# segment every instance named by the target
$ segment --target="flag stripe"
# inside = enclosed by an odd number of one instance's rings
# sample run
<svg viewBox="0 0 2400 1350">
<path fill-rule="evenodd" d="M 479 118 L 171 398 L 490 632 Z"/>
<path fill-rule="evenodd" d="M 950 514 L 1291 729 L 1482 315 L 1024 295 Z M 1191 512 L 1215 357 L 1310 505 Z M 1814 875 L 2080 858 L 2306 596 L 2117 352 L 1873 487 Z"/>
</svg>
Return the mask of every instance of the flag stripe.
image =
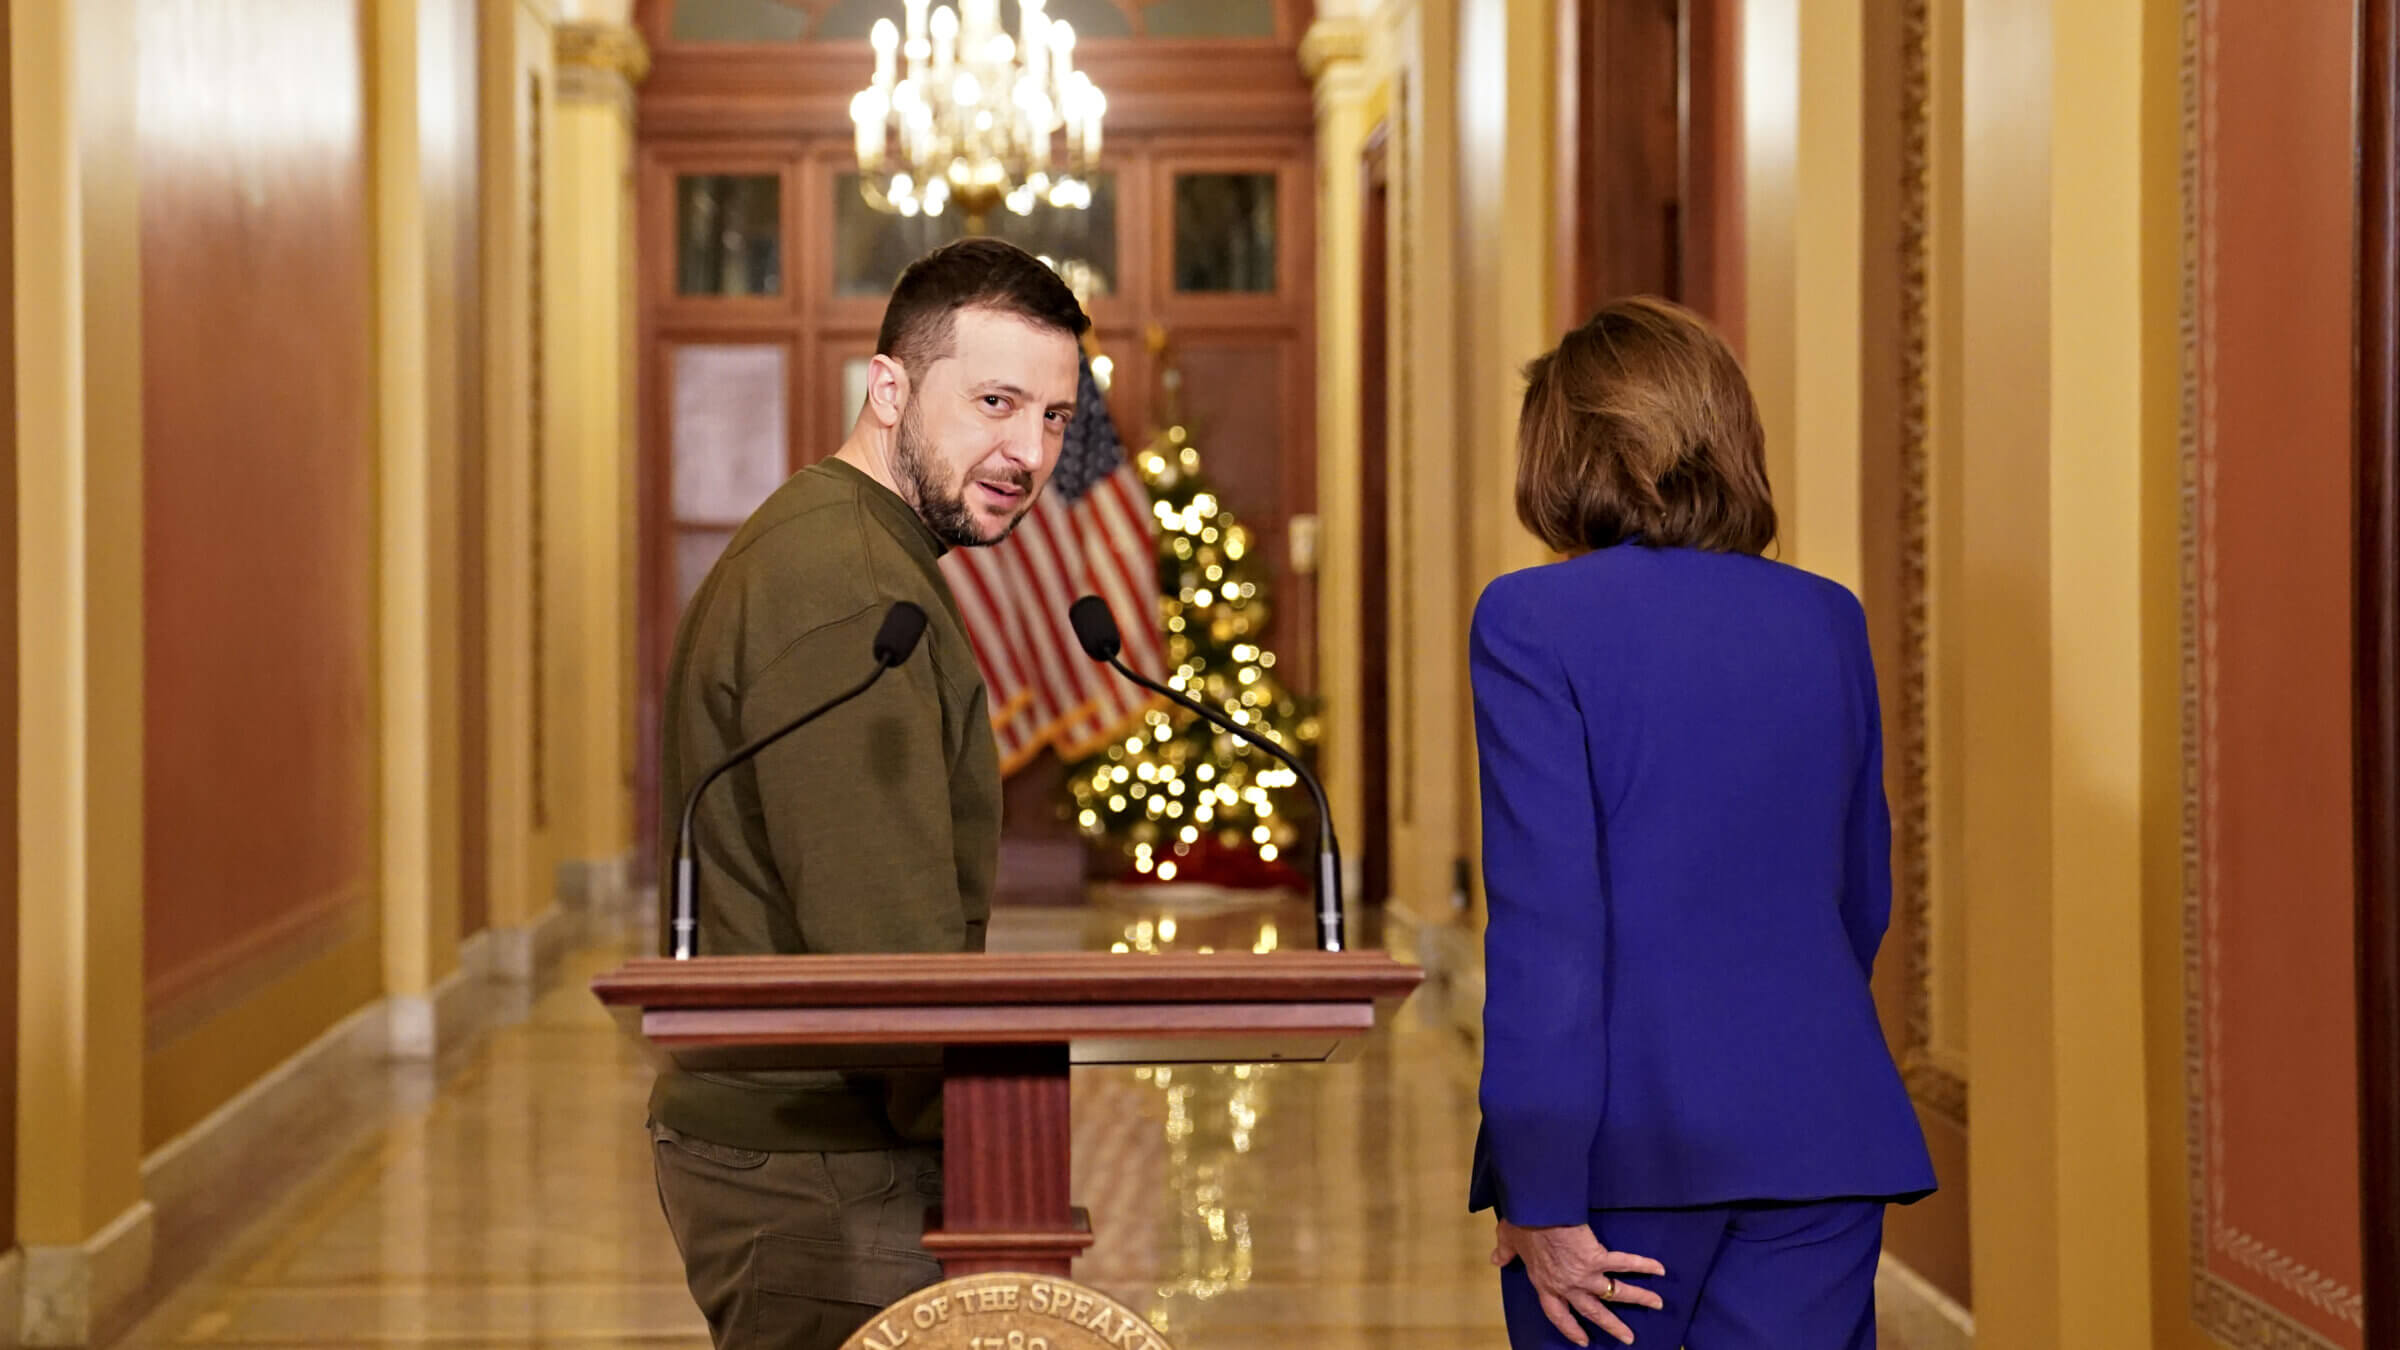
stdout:
<svg viewBox="0 0 2400 1350">
<path fill-rule="evenodd" d="M 1079 383 L 1078 407 L 1051 484 L 1008 539 L 993 547 L 955 550 L 942 559 L 989 693 L 992 728 L 1005 771 L 1011 771 L 1050 745 L 1072 758 L 1129 733 L 1156 701 L 1146 692 L 1084 656 L 1066 614 L 1083 594 L 1105 599 L 1123 634 L 1123 661 L 1153 679 L 1166 678 L 1165 642 L 1159 628 L 1157 528 L 1146 486 L 1117 436 L 1086 362 Z"/>
</svg>

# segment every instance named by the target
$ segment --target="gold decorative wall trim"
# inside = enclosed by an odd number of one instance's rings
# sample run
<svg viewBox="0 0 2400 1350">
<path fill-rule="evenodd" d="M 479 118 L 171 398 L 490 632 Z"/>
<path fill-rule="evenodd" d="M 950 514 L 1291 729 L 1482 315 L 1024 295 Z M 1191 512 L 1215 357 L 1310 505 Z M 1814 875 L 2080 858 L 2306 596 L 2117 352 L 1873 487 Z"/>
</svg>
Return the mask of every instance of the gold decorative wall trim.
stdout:
<svg viewBox="0 0 2400 1350">
<path fill-rule="evenodd" d="M 1902 11 L 1900 259 L 1901 419 L 1899 458 L 1901 479 L 1899 724 L 1894 737 L 1901 780 L 1894 815 L 1895 852 L 1894 901 L 1903 918 L 1906 1004 L 1900 1065 L 1908 1090 L 1922 1106 L 1964 1128 L 1969 1121 L 1966 1079 L 1938 1061 L 1932 1049 L 1931 845 L 1930 608 L 1931 489 L 1930 436 L 1931 367 L 1930 216 L 1932 61 L 1930 0 L 1905 0 Z"/>
<path fill-rule="evenodd" d="M 630 84 L 639 84 L 648 74 L 651 64 L 650 51 L 638 32 L 631 27 L 600 23 L 577 22 L 560 25 L 555 34 L 555 63 L 561 72 L 581 70 L 611 75 Z"/>
<path fill-rule="evenodd" d="M 527 331 L 529 384 L 527 442 L 530 464 L 529 542 L 530 564 L 530 710 L 531 824 L 538 832 L 550 824 L 548 744 L 549 691 L 547 687 L 547 537 L 545 513 L 548 496 L 545 321 L 546 141 L 548 130 L 541 77 L 536 73 L 528 78 L 527 103 L 529 157 L 527 203 L 528 277 L 529 299 Z"/>
<path fill-rule="evenodd" d="M 1317 81 L 1327 68 L 1337 63 L 1357 63 L 1363 59 L 1366 48 L 1366 28 L 1356 19 L 1321 18 L 1312 23 L 1299 44 L 1298 57 L 1302 71 L 1312 82 Z"/>
<path fill-rule="evenodd" d="M 2353 1326 L 2364 1326 L 2363 1295 L 2226 1222 L 2221 1167 L 2221 1123 L 2209 1096 L 2219 1006 L 2211 994 L 2217 908 L 2214 786 L 2206 770 L 2216 741 L 2216 560 L 2213 547 L 2216 494 L 2216 347 L 2213 314 L 2216 270 L 2214 128 L 2218 124 L 2215 0 L 2183 0 L 2181 23 L 2181 204 L 2179 496 L 2181 787 L 2181 931 L 2184 959 L 2184 1046 L 2193 1315 L 2201 1328 L 2240 1350 L 2338 1350 L 2336 1344 L 2208 1268 L 2215 1252 Z"/>
<path fill-rule="evenodd" d="M 1418 176 L 1422 162 L 1419 121 L 1412 104 L 1422 86 L 1405 67 L 1396 74 L 1388 114 L 1388 166 L 1392 178 L 1386 216 L 1392 235 L 1387 252 L 1387 397 L 1386 482 L 1397 486 L 1398 519 L 1387 527 L 1399 544 L 1391 556 L 1402 557 L 1416 544 L 1418 469 L 1422 457 L 1415 414 L 1418 386 L 1415 342 L 1415 243 L 1427 223 L 1420 218 Z M 1392 571 L 1390 638 L 1393 653 L 1416 652 L 1415 618 L 1422 602 L 1416 587 L 1416 568 L 1401 565 Z M 1396 820 L 1421 829 L 1416 802 L 1417 767 L 1410 737 L 1397 737 L 1392 743 L 1390 808 Z M 1395 726 L 1416 727 L 1419 675 L 1413 669 L 1396 681 L 1389 695 Z"/>
<path fill-rule="evenodd" d="M 2206 1332 L 2242 1350 L 2340 1350 L 2335 1344 L 2262 1303 L 2252 1295 L 2202 1271 L 2196 1277 L 2194 1296 L 2194 1318 Z"/>
<path fill-rule="evenodd" d="M 630 115 L 635 89 L 646 77 L 652 65 L 650 52 L 637 30 L 619 25 L 577 22 L 559 25 L 554 36 L 556 96 L 567 103 L 594 103 L 618 106 Z"/>
</svg>

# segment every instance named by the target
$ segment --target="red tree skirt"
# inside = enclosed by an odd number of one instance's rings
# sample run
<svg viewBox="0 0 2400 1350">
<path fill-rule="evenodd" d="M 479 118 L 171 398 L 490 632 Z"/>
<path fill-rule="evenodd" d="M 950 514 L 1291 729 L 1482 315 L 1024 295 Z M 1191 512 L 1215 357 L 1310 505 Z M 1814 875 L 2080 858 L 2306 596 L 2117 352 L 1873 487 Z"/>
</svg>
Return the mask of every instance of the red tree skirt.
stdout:
<svg viewBox="0 0 2400 1350">
<path fill-rule="evenodd" d="M 1255 846 L 1245 843 L 1229 846 L 1210 834 L 1193 843 L 1176 845 L 1172 851 L 1159 855 L 1158 861 L 1173 860 L 1177 871 L 1170 885 L 1212 885 L 1235 890 L 1305 890 L 1308 884 L 1304 876 L 1279 858 L 1270 862 L 1259 857 Z M 1114 881 L 1130 886 L 1162 884 L 1155 868 L 1149 873 L 1139 872 L 1129 858 Z"/>
</svg>

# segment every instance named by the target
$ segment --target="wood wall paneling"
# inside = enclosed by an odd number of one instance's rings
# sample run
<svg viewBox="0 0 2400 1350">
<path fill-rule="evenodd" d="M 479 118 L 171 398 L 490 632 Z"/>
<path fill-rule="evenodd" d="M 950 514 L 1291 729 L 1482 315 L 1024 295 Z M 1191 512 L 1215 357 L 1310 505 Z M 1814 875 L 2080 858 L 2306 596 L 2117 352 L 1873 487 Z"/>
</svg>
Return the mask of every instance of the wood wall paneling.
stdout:
<svg viewBox="0 0 2400 1350">
<path fill-rule="evenodd" d="M 1559 15 L 1557 274 L 1564 280 L 1570 322 L 1579 323 L 1610 298 L 1639 293 L 1667 296 L 1720 320 L 1739 287 L 1720 275 L 1727 231 L 1738 228 L 1738 213 L 1726 199 L 1740 131 L 1734 101 L 1739 72 L 1726 0 L 1560 0 Z"/>
<path fill-rule="evenodd" d="M 2207 0 L 2200 6 L 2198 223 L 2201 257 L 2228 260 L 2199 272 L 2194 625 L 2197 715 L 2193 731 L 2197 873 L 2190 980 L 2197 1043 L 2189 1047 L 2198 1132 L 2192 1154 L 2193 1247 L 2203 1325 L 2244 1345 L 2305 1333 L 2348 1348 L 2364 1344 L 2357 1075 L 2353 753 L 2353 560 L 2350 541 L 2324 523 L 2349 516 L 2352 506 L 2353 30 L 2349 7 L 2292 8 L 2265 0 Z"/>
<path fill-rule="evenodd" d="M 2384 1218 L 2365 1225 L 2363 1263 L 2367 1343 L 2374 1350 L 2400 1350 L 2400 1183 L 2400 192 L 2395 189 L 2395 162 L 2400 156 L 2400 14 L 2393 0 L 2362 0 L 2358 79 L 2358 195 L 2356 481 L 2356 812 L 2362 1169 L 2361 1213 Z"/>
<path fill-rule="evenodd" d="M 140 24 L 145 413 L 146 985 L 152 1020 L 188 1000 L 216 1001 L 265 982 L 286 953 L 370 898 L 374 864 L 372 388 L 362 52 L 358 7 L 336 0 L 251 0 L 210 6 L 143 0 Z"/>
</svg>

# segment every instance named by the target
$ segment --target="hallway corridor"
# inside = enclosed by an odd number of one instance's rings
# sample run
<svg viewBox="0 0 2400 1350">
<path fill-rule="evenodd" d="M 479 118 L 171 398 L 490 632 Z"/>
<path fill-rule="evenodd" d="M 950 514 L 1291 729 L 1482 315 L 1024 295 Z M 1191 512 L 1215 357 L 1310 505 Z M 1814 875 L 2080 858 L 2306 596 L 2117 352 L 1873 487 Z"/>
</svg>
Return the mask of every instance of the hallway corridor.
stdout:
<svg viewBox="0 0 2400 1350">
<path fill-rule="evenodd" d="M 669 1347 L 702 1350 L 708 1345 L 656 1202 L 641 1126 L 650 1071 L 585 988 L 648 930 L 644 914 L 600 920 L 533 998 L 440 1074 L 395 1066 L 389 1119 L 341 1152 L 294 1162 L 314 1169 L 262 1218 L 218 1239 L 162 1237 L 161 1268 L 195 1272 L 115 1345 L 122 1347 L 308 1347 L 313 1350 Z M 1093 1070 L 1076 1079 L 1076 1199 L 1093 1212 L 1100 1239 L 1077 1275 L 1152 1317 L 1184 1350 L 1267 1345 L 1296 1336 L 1323 1350 L 1484 1350 L 1505 1345 L 1485 1254 L 1489 1225 L 1461 1210 L 1474 1119 L 1473 1059 L 1466 1044 L 1414 1002 L 1355 1064 L 1193 1073 Z M 1252 947 L 1277 940 L 1277 917 L 1254 909 L 1159 924 L 1104 910 L 1003 909 L 993 923 L 994 950 L 1097 946 Z M 1282 917 L 1281 933 L 1307 933 L 1297 913 Z"/>
</svg>

